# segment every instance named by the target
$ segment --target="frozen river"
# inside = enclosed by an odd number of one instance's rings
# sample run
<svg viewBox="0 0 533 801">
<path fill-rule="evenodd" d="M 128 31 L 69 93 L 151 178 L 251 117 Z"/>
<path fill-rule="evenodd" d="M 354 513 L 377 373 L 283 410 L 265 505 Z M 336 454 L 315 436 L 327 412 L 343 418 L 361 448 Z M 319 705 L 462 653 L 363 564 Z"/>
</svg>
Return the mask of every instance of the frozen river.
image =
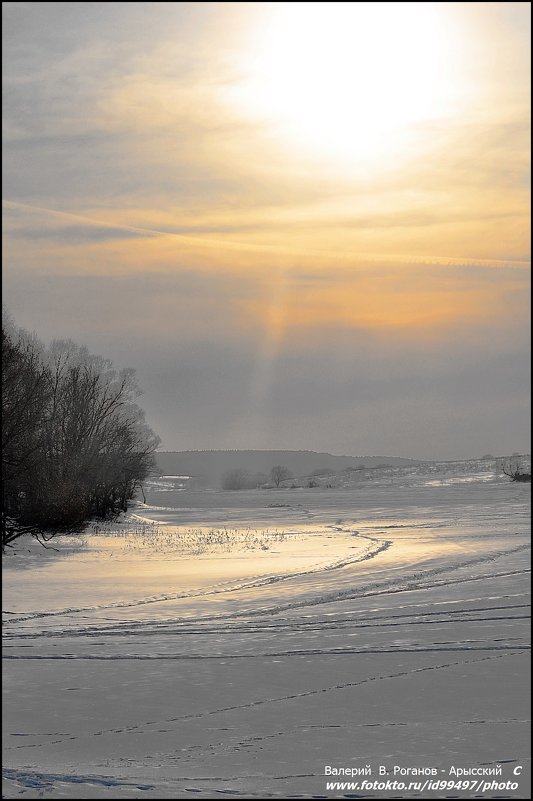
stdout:
<svg viewBox="0 0 533 801">
<path fill-rule="evenodd" d="M 529 611 L 530 487 L 478 471 L 434 475 L 406 472 L 403 476 L 332 488 L 237 491 L 191 490 L 172 477 L 156 483 L 124 524 L 53 542 L 58 552 L 24 541 L 4 558 L 4 798 L 39 798 L 265 798 L 359 797 L 526 798 L 529 794 Z M 406 786 L 391 790 L 347 784 L 401 780 Z M 471 787 L 432 787 L 430 782 L 468 782 Z M 481 786 L 496 781 L 507 788 Z"/>
</svg>

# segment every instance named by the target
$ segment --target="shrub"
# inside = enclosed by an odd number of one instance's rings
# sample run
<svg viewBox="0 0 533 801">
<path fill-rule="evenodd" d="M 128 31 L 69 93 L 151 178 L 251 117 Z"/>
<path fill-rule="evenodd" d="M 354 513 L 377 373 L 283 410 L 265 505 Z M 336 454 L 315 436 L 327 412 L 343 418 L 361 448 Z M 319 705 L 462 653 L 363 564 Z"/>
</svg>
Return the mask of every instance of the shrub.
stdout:
<svg viewBox="0 0 533 801">
<path fill-rule="evenodd" d="M 246 471 L 240 468 L 236 468 L 228 471 L 223 475 L 221 484 L 223 490 L 240 490 L 249 488 L 250 479 Z"/>
</svg>

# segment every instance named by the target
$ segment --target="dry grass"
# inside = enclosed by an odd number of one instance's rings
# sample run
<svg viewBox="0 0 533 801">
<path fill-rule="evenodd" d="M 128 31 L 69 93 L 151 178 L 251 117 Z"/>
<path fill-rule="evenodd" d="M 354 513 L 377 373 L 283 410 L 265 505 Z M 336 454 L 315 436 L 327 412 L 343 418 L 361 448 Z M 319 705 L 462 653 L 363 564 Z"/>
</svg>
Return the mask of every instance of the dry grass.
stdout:
<svg viewBox="0 0 533 801">
<path fill-rule="evenodd" d="M 215 527 L 207 528 L 183 528 L 162 526 L 156 523 L 115 523 L 93 524 L 90 530 L 92 534 L 116 538 L 122 541 L 122 550 L 128 552 L 142 552 L 152 555 L 167 553 L 191 555 L 226 553 L 249 551 L 267 551 L 274 545 L 284 542 L 288 536 L 283 532 L 266 529 Z"/>
</svg>

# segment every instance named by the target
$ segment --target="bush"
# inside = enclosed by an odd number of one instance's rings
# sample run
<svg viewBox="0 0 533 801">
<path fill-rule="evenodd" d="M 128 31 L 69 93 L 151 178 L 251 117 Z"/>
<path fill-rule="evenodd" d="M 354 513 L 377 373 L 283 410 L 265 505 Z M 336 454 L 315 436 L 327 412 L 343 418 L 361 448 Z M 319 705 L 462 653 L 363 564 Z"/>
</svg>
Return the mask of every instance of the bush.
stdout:
<svg viewBox="0 0 533 801">
<path fill-rule="evenodd" d="M 223 476 L 221 484 L 223 490 L 240 490 L 249 488 L 250 479 L 245 470 L 238 468 L 227 471 Z"/>
</svg>

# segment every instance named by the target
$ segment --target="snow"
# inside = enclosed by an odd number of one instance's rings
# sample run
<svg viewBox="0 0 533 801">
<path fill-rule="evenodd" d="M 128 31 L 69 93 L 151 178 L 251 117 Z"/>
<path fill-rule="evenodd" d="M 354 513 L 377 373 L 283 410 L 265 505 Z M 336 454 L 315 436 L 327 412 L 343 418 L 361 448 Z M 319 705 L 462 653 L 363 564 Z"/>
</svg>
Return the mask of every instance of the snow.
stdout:
<svg viewBox="0 0 533 801">
<path fill-rule="evenodd" d="M 166 476 L 147 489 L 146 497 L 121 524 L 92 525 L 83 536 L 55 538 L 49 551 L 25 537 L 4 558 L 4 798 L 201 798 L 422 797 L 418 791 L 326 790 L 325 765 L 372 769 L 371 780 L 378 779 L 379 766 L 433 767 L 447 780 L 449 768 L 502 769 L 500 781 L 517 780 L 518 790 L 427 791 L 425 797 L 529 797 L 529 485 L 511 483 L 481 462 L 433 465 L 336 475 L 333 488 L 220 491 L 183 487 L 183 476 Z M 524 766 L 519 779 L 512 775 L 515 767 Z"/>
</svg>

